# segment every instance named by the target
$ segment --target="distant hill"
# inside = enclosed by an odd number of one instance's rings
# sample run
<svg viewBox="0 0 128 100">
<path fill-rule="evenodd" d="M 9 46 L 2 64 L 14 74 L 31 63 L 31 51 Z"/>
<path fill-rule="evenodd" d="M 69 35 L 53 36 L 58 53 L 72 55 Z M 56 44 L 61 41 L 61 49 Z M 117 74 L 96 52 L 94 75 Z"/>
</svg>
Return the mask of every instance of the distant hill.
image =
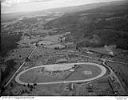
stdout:
<svg viewBox="0 0 128 100">
<path fill-rule="evenodd" d="M 24 17 L 35 16 L 47 16 L 51 14 L 45 11 L 34 11 L 32 12 L 25 12 L 13 13 L 1 14 L 1 21 L 4 22 L 12 21 L 17 19 L 18 18 Z"/>
<path fill-rule="evenodd" d="M 74 42 L 81 45 L 82 46 L 82 42 L 84 44 L 91 44 L 87 46 L 91 46 L 103 46 L 107 44 L 109 45 L 112 44 L 116 44 L 117 46 L 118 47 L 124 49 L 128 49 L 128 10 L 128 1 L 118 1 L 120 2 L 104 3 L 104 6 L 102 6 L 86 10 L 75 12 L 70 13 L 66 14 L 59 18 L 52 21 L 51 21 L 45 25 L 45 28 L 63 28 L 64 31 L 71 31 L 72 35 L 74 38 Z M 95 41 L 99 41 L 100 42 L 95 42 Z M 97 37 L 99 38 L 95 38 L 95 36 Z M 86 46 L 87 45 L 83 45 L 84 46 Z"/>
<path fill-rule="evenodd" d="M 104 5 L 109 5 L 110 3 L 111 2 L 108 2 L 104 3 L 97 3 L 84 5 L 76 6 L 67 7 L 57 8 L 45 10 L 38 11 L 24 12 L 11 13 L 1 14 L 1 18 L 2 22 L 10 21 L 15 20 L 18 18 L 28 16 L 42 16 L 49 15 L 56 12 L 65 13 L 70 13 L 83 11 L 96 8 L 99 7 L 106 6 Z"/>
<path fill-rule="evenodd" d="M 111 2 L 108 2 L 104 3 L 100 3 L 86 4 L 87 5 L 83 4 L 85 5 L 76 6 L 66 7 L 59 8 L 49 9 L 45 11 L 56 12 L 70 13 L 83 11 L 96 8 L 98 7 L 105 6 L 105 5 L 110 3 Z"/>
</svg>

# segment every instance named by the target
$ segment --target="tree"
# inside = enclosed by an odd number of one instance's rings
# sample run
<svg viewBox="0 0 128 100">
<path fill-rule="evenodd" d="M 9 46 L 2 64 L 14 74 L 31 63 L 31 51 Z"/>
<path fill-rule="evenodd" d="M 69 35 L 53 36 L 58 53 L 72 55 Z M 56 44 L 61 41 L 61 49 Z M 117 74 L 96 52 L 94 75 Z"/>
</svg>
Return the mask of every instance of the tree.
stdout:
<svg viewBox="0 0 128 100">
<path fill-rule="evenodd" d="M 28 57 L 24 60 L 27 62 L 31 61 L 30 60 Z"/>
</svg>

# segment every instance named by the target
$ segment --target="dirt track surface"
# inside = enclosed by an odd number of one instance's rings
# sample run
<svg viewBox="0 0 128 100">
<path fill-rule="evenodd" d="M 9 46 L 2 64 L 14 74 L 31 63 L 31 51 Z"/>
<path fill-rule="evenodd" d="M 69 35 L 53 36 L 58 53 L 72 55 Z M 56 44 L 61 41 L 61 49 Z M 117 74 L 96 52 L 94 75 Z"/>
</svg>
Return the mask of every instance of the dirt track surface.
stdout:
<svg viewBox="0 0 128 100">
<path fill-rule="evenodd" d="M 104 66 L 93 63 L 68 63 L 70 64 L 64 63 L 66 64 L 58 64 L 46 65 L 38 66 L 31 68 L 28 69 L 21 72 L 17 75 L 15 79 L 19 84 L 23 84 L 27 85 L 28 83 L 31 84 L 37 83 L 37 85 L 50 84 L 66 83 L 81 82 L 86 82 L 97 79 L 103 76 L 106 72 L 106 68 Z M 81 66 L 76 70 L 71 70 L 74 66 L 74 65 Z M 40 71 L 43 67 L 43 72 L 40 72 Z M 69 76 L 69 77 L 65 79 L 65 78 L 68 74 Z M 54 75 L 55 71 L 58 74 Z M 69 74 L 72 73 L 71 75 Z M 59 79 L 58 77 L 59 75 Z"/>
</svg>

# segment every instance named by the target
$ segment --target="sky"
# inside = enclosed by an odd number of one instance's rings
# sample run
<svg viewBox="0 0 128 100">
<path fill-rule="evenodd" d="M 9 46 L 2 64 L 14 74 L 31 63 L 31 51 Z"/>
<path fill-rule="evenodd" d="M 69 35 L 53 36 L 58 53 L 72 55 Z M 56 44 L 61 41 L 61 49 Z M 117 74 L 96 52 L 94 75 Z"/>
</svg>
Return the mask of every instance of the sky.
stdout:
<svg viewBox="0 0 128 100">
<path fill-rule="evenodd" d="M 9 13 L 22 12 L 26 12 L 33 11 L 42 10 L 54 8 L 64 7 L 73 6 L 82 5 L 92 3 L 106 2 L 115 1 L 120 1 L 118 0 L 1 0 L 1 13 Z"/>
</svg>

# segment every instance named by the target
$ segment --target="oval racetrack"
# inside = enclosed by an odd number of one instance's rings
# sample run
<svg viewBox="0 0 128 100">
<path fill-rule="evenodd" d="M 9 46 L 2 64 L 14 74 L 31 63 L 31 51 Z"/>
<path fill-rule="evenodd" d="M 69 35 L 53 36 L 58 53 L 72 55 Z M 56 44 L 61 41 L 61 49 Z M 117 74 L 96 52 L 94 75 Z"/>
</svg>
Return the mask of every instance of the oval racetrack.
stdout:
<svg viewBox="0 0 128 100">
<path fill-rule="evenodd" d="M 66 64 L 58 64 L 46 65 L 38 66 L 31 68 L 28 69 L 21 72 L 16 76 L 15 81 L 19 83 L 19 84 L 23 84 L 27 85 L 29 82 L 29 84 L 33 84 L 36 83 L 37 85 L 46 84 L 54 84 L 63 83 L 80 82 L 86 82 L 97 79 L 103 76 L 106 72 L 106 68 L 103 66 L 98 64 L 92 63 L 70 63 Z M 73 66 L 75 65 L 76 67 Z"/>
</svg>

